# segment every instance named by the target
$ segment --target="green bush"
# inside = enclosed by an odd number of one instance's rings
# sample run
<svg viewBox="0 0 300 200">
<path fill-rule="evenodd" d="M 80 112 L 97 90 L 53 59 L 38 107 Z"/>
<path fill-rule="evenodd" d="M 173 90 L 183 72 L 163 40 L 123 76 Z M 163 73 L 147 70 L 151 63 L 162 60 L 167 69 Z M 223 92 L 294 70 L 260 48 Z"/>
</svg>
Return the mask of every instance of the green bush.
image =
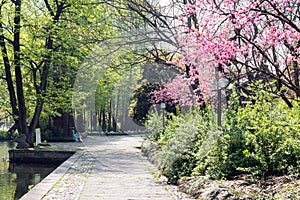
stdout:
<svg viewBox="0 0 300 200">
<path fill-rule="evenodd" d="M 245 148 L 243 151 L 243 156 L 250 159 L 255 160 L 258 164 L 253 166 L 249 166 L 245 169 L 260 176 L 275 175 L 280 175 L 294 172 L 298 172 L 298 168 L 300 159 L 300 129 L 299 124 L 300 120 L 299 113 L 299 107 L 293 108 L 289 108 L 283 103 L 279 101 L 273 101 L 270 97 L 265 95 L 265 99 L 260 99 L 259 102 L 252 106 L 248 105 L 245 109 L 241 110 L 239 113 L 241 123 L 247 124 L 244 131 L 245 139 Z"/>
<path fill-rule="evenodd" d="M 162 135 L 163 130 L 162 115 L 158 115 L 156 112 L 152 112 L 148 115 L 146 123 L 146 129 L 149 135 L 148 138 L 152 141 L 157 142 L 160 137 L 161 133 Z"/>
<path fill-rule="evenodd" d="M 175 115 L 171 114 L 168 116 L 168 120 L 165 127 L 164 134 L 163 134 L 161 129 L 160 132 L 155 131 L 150 138 L 156 138 L 157 143 L 162 147 L 162 151 L 159 154 L 160 159 L 159 162 L 159 167 L 162 172 L 168 179 L 172 183 L 176 183 L 179 178 L 185 176 L 189 176 L 193 171 L 196 165 L 196 154 L 199 141 L 202 141 L 205 136 L 207 132 L 207 128 L 211 126 L 207 124 L 212 120 L 206 120 L 210 117 L 207 112 L 201 111 L 191 111 L 184 115 Z M 148 130 L 152 130 L 155 127 L 148 127 L 151 125 L 157 125 L 160 123 L 153 123 L 160 119 L 156 115 L 152 115 L 147 124 Z M 159 137 L 156 135 L 159 134 Z"/>
<path fill-rule="evenodd" d="M 162 146 L 162 150 L 160 154 L 160 158 L 159 167 L 166 176 L 171 183 L 176 183 L 179 178 L 183 176 L 189 176 L 195 166 L 195 158 L 193 148 L 195 142 L 198 134 L 198 124 L 197 120 L 193 120 L 198 118 L 197 113 L 190 113 L 186 115 L 175 116 L 173 115 L 167 124 L 164 135 L 162 135 L 158 143 Z"/>
<path fill-rule="evenodd" d="M 212 179 L 231 178 L 237 175 L 247 173 L 260 178 L 264 178 L 270 175 L 282 175 L 300 173 L 300 104 L 295 103 L 294 107 L 290 108 L 283 102 L 279 99 L 261 90 L 255 90 L 256 95 L 253 101 L 256 104 L 249 104 L 244 107 L 240 107 L 237 95 L 233 94 L 228 108 L 225 112 L 225 117 L 222 128 L 217 129 L 210 111 L 191 111 L 186 114 L 176 115 L 169 115 L 164 132 L 164 134 L 162 128 L 162 117 L 157 114 L 151 114 L 147 122 L 147 130 L 151 133 L 150 138 L 162 147 L 160 154 L 159 166 L 162 172 L 168 179 L 172 183 L 176 183 L 178 179 L 184 176 L 208 175 Z"/>
<path fill-rule="evenodd" d="M 6 131 L 2 130 L 0 132 L 0 140 L 10 140 L 14 139 L 17 135 L 17 133 L 14 133 L 12 134 Z"/>
<path fill-rule="evenodd" d="M 258 96 L 254 105 L 249 104 L 244 108 L 237 108 L 237 99 L 232 100 L 229 108 L 226 113 L 226 121 L 221 132 L 220 136 L 216 139 L 216 143 L 207 156 L 198 157 L 198 163 L 195 172 L 209 175 L 214 178 L 231 177 L 243 173 L 250 173 L 261 178 L 271 175 L 281 175 L 291 173 L 299 173 L 300 155 L 300 128 L 299 124 L 300 118 L 299 112 L 300 112 L 299 106 L 292 108 L 288 108 L 284 103 L 277 99 L 273 99 L 271 95 L 265 92 L 257 91 Z"/>
<path fill-rule="evenodd" d="M 134 91 L 133 99 L 130 106 L 130 115 L 136 123 L 144 124 L 147 118 L 146 117 L 151 107 L 151 100 L 153 96 L 151 93 L 159 88 L 159 85 L 154 83 L 148 83 L 146 84 L 141 86 Z"/>
</svg>

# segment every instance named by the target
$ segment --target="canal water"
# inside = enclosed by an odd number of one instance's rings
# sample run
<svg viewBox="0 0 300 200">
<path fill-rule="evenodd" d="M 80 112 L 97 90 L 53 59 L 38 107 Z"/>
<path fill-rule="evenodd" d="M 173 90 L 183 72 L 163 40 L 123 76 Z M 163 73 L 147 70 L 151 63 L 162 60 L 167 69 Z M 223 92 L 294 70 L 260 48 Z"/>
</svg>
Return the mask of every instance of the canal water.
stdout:
<svg viewBox="0 0 300 200">
<path fill-rule="evenodd" d="M 13 164 L 8 161 L 9 157 L 8 150 L 14 148 L 16 144 L 10 141 L 6 141 L 4 142 L 0 142 L 0 200 L 15 200 L 19 199 L 26 193 L 35 185 L 38 183 L 55 169 L 59 166 L 56 164 Z"/>
</svg>

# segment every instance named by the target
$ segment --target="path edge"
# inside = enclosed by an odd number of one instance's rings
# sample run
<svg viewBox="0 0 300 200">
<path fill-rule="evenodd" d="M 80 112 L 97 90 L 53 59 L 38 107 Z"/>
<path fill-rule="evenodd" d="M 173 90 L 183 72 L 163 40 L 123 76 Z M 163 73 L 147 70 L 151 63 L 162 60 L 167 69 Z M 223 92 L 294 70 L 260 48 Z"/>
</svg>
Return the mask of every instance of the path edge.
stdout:
<svg viewBox="0 0 300 200">
<path fill-rule="evenodd" d="M 83 155 L 84 151 L 77 150 L 72 156 L 65 161 L 51 173 L 46 177 L 39 183 L 32 188 L 32 189 L 22 196 L 19 200 L 39 200 L 43 198 L 54 186 L 66 173 L 79 158 Z"/>
</svg>

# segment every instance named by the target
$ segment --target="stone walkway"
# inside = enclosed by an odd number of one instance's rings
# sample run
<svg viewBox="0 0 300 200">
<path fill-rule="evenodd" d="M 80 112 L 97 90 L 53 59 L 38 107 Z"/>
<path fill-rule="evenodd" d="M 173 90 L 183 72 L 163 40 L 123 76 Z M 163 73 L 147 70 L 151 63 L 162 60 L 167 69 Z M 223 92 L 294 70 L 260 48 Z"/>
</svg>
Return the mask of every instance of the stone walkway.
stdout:
<svg viewBox="0 0 300 200">
<path fill-rule="evenodd" d="M 95 159 L 94 167 L 83 189 L 80 194 L 79 200 L 94 200 L 98 199 L 105 200 L 144 200 L 148 199 L 155 200 L 166 200 L 173 199 L 170 194 L 163 185 L 159 184 L 151 172 L 155 171 L 145 158 L 141 156 L 139 147 L 141 146 L 142 138 L 139 136 L 124 136 L 98 137 L 98 139 L 94 136 L 85 142 L 84 142 L 90 152 Z"/>
<path fill-rule="evenodd" d="M 140 147 L 143 139 L 140 135 L 130 135 L 128 136 L 89 136 L 85 138 L 83 143 L 55 143 L 56 146 L 61 149 L 77 150 L 77 152 L 71 159 L 72 164 L 65 163 L 42 182 L 32 189 L 27 195 L 23 196 L 22 200 L 53 200 L 77 200 L 144 200 L 148 199 L 155 200 L 162 200 L 181 199 L 168 190 L 171 189 L 157 177 L 157 172 L 154 166 L 148 162 L 146 158 L 141 155 Z M 50 180 L 56 180 L 54 185 L 45 187 Z M 65 165 L 69 167 L 63 175 L 61 168 L 65 168 Z M 46 191 L 43 195 L 41 191 Z"/>
</svg>

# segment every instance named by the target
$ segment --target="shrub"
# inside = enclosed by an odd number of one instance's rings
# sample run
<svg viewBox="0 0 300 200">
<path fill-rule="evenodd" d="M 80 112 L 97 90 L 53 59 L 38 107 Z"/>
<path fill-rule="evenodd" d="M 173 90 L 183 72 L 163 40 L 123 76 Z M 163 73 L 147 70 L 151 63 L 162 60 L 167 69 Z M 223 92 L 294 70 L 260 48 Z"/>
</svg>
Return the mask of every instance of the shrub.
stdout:
<svg viewBox="0 0 300 200">
<path fill-rule="evenodd" d="M 159 154 L 160 159 L 159 162 L 159 167 L 162 172 L 168 179 L 172 183 L 176 183 L 179 178 L 185 176 L 189 176 L 193 171 L 196 165 L 196 157 L 197 147 L 199 147 L 195 144 L 202 140 L 206 133 L 208 125 L 207 124 L 210 120 L 206 119 L 211 116 L 209 116 L 207 111 L 191 111 L 184 115 L 177 115 L 169 114 L 164 133 L 160 132 L 157 142 L 162 148 L 162 150 Z M 151 123 L 148 123 L 148 128 L 150 124 L 156 124 L 152 122 L 154 122 L 157 117 L 152 116 Z"/>
<path fill-rule="evenodd" d="M 198 163 L 195 172 L 202 174 L 207 174 L 214 178 L 231 177 L 243 173 L 250 173 L 261 178 L 271 175 L 280 175 L 299 172 L 300 156 L 300 130 L 299 123 L 300 119 L 299 114 L 299 106 L 293 108 L 289 108 L 279 100 L 273 99 L 271 95 L 265 92 L 257 91 L 258 96 L 254 105 L 249 104 L 244 108 L 237 108 L 237 99 L 232 99 L 229 109 L 226 112 L 226 120 L 220 135 L 216 140 L 215 144 L 207 156 L 198 157 Z"/>
<path fill-rule="evenodd" d="M 0 132 L 0 140 L 10 140 L 14 139 L 17 135 L 16 131 L 15 133 L 10 133 L 6 131 L 2 130 Z"/>
<path fill-rule="evenodd" d="M 225 119 L 222 127 L 218 130 L 209 111 L 204 112 L 193 110 L 184 115 L 170 115 L 163 134 L 162 125 L 162 117 L 157 114 L 152 114 L 147 122 L 147 128 L 151 133 L 150 138 L 161 146 L 159 166 L 163 173 L 171 183 L 176 183 L 178 179 L 184 176 L 197 175 L 207 175 L 214 179 L 231 178 L 237 175 L 246 173 L 251 174 L 260 178 L 264 178 L 270 175 L 280 175 L 300 173 L 300 104 L 295 103 L 295 107 L 289 108 L 285 103 L 262 90 L 255 91 L 257 95 L 253 101 L 256 104 L 249 104 L 244 107 L 239 107 L 238 98 L 233 92 L 228 108 L 225 112 Z"/>
<path fill-rule="evenodd" d="M 174 116 L 169 120 L 165 130 L 165 134 L 160 137 L 159 143 L 162 147 L 162 150 L 160 154 L 160 158 L 159 167 L 166 176 L 171 183 L 176 183 L 179 178 L 183 176 L 187 176 L 191 174 L 195 164 L 195 157 L 193 153 L 193 145 L 196 139 L 198 132 L 198 124 L 197 120 L 194 120 L 196 113 L 190 113 L 186 115 Z"/>
<path fill-rule="evenodd" d="M 260 176 L 275 175 L 280 175 L 290 173 L 291 168 L 294 172 L 299 170 L 300 152 L 300 141 L 299 114 L 300 108 L 289 108 L 283 103 L 279 101 L 272 101 L 267 95 L 264 99 L 260 99 L 260 101 L 254 105 L 249 105 L 244 109 L 239 112 L 240 119 L 241 123 L 247 124 L 244 131 L 245 139 L 245 148 L 243 151 L 243 156 L 257 162 L 257 165 L 249 166 L 245 169 Z"/>
<path fill-rule="evenodd" d="M 146 123 L 146 129 L 148 134 L 149 134 L 148 138 L 152 141 L 158 141 L 162 132 L 163 132 L 162 115 L 158 115 L 157 113 L 153 112 L 149 114 Z"/>
</svg>

